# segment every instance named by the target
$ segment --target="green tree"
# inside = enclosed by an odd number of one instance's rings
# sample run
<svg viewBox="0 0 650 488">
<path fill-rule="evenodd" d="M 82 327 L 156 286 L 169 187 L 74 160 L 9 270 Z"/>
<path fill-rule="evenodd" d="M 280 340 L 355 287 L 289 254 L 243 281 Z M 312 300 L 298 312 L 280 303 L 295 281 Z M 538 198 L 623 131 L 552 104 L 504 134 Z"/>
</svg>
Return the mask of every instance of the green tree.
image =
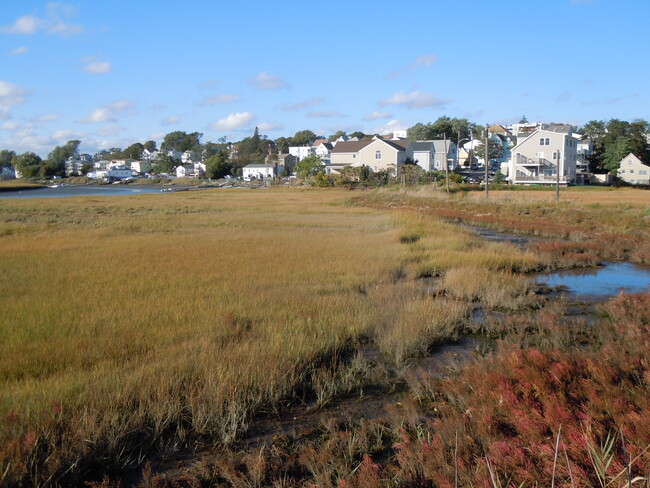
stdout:
<svg viewBox="0 0 650 488">
<path fill-rule="evenodd" d="M 161 145 L 161 150 L 169 150 L 174 149 L 182 153 L 200 144 L 200 140 L 204 134 L 198 132 L 188 133 L 181 131 L 174 131 L 169 133 L 165 136 Z"/>
<path fill-rule="evenodd" d="M 305 178 L 316 175 L 319 171 L 320 172 L 324 170 L 324 164 L 318 156 L 312 155 L 303 159 L 296 164 L 295 169 L 296 174 L 298 177 Z"/>
<path fill-rule="evenodd" d="M 493 138 L 488 138 L 488 160 L 498 159 L 503 156 L 503 147 L 492 139 Z M 480 137 L 481 142 L 474 147 L 474 155 L 479 158 L 485 158 L 485 137 Z"/>
<path fill-rule="evenodd" d="M 620 136 L 612 143 L 607 145 L 603 154 L 603 168 L 613 174 L 615 174 L 620 165 L 620 161 L 632 151 L 632 146 L 630 137 Z"/>
<path fill-rule="evenodd" d="M 162 154 L 156 161 L 152 169 L 156 173 L 171 173 L 178 162 L 170 156 L 166 154 Z"/>
<path fill-rule="evenodd" d="M 524 114 L 521 119 L 519 121 L 520 124 L 527 124 L 528 122 L 528 120 L 526 116 Z"/>
<path fill-rule="evenodd" d="M 212 156 L 206 160 L 206 171 L 208 178 L 215 179 L 223 178 L 230 173 L 232 166 L 230 162 L 228 161 L 226 152 L 224 150 L 220 150 L 218 153 Z"/>
<path fill-rule="evenodd" d="M 43 176 L 65 176 L 65 162 L 72 157 L 78 157 L 79 153 L 78 148 L 79 150 L 80 140 L 71 140 L 62 146 L 57 146 L 50 152 L 42 169 Z"/>
<path fill-rule="evenodd" d="M 288 153 L 291 140 L 290 141 L 290 138 L 283 137 L 279 137 L 281 138 L 278 138 L 274 141 L 277 149 L 278 153 L 283 154 L 284 154 Z"/>
<path fill-rule="evenodd" d="M 597 120 L 590 120 L 581 127 L 578 131 L 581 134 L 594 140 L 605 135 L 606 131 L 605 122 Z"/>
<path fill-rule="evenodd" d="M 339 138 L 340 137 L 345 136 L 347 135 L 345 131 L 340 130 L 333 134 L 328 137 L 329 142 L 330 141 L 333 141 Z"/>
<path fill-rule="evenodd" d="M 32 152 L 27 152 L 14 156 L 12 163 L 13 167 L 20 173 L 22 177 L 29 178 L 34 177 L 39 175 L 43 161 L 41 157 Z"/>
<path fill-rule="evenodd" d="M 302 130 L 295 133 L 295 135 L 291 139 L 291 146 L 304 146 L 309 145 L 318 138 L 316 134 L 310 130 Z"/>
<path fill-rule="evenodd" d="M 152 140 L 149 140 L 144 143 L 143 147 L 150 152 L 153 152 L 157 150 L 157 146 L 156 142 Z"/>
<path fill-rule="evenodd" d="M 359 140 L 363 140 L 366 135 L 366 134 L 361 131 L 356 131 L 349 134 L 350 138 L 358 138 Z"/>
<path fill-rule="evenodd" d="M 16 155 L 15 151 L 11 150 L 1 150 L 0 153 L 0 169 L 6 167 L 12 167 L 13 163 L 12 162 L 13 159 Z"/>
<path fill-rule="evenodd" d="M 122 151 L 122 158 L 129 159 L 134 159 L 138 160 L 142 158 L 142 154 L 145 148 L 144 145 L 138 142 L 131 145 Z"/>
</svg>

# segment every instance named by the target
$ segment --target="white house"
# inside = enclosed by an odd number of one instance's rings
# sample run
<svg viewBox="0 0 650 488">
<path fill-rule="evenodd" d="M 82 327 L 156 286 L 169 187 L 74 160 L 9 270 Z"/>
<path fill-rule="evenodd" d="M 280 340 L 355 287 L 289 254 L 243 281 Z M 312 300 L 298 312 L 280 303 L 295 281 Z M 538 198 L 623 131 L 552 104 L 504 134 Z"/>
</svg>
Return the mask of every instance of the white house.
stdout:
<svg viewBox="0 0 650 488">
<path fill-rule="evenodd" d="M 252 179 L 273 178 L 276 174 L 276 166 L 273 164 L 249 164 L 243 168 L 243 172 L 242 175 L 245 181 L 249 181 Z"/>
<path fill-rule="evenodd" d="M 192 177 L 196 174 L 193 166 L 189 165 L 186 166 L 180 165 L 175 168 L 176 177 L 179 178 Z"/>
<path fill-rule="evenodd" d="M 427 141 L 416 141 L 411 144 L 411 151 L 409 155 L 416 164 L 426 171 L 432 171 L 435 163 L 435 148 L 433 140 Z"/>
<path fill-rule="evenodd" d="M 81 174 L 83 165 L 86 163 L 79 158 L 73 157 L 69 157 L 65 162 L 65 168 L 66 176 L 70 176 L 74 174 Z"/>
<path fill-rule="evenodd" d="M 130 166 L 132 171 L 139 173 L 147 173 L 151 171 L 152 167 L 152 163 L 146 160 L 141 160 L 143 161 L 132 161 Z"/>
<path fill-rule="evenodd" d="M 637 184 L 650 185 L 650 165 L 643 162 L 636 156 L 632 153 L 631 153 L 621 160 L 617 174 L 620 179 L 631 184 Z"/>
<path fill-rule="evenodd" d="M 513 184 L 556 184 L 559 168 L 559 178 L 560 184 L 565 185 L 575 182 L 576 176 L 577 150 L 577 140 L 572 136 L 571 129 L 563 127 L 556 130 L 539 129 L 524 139 L 511 150 L 511 156 L 508 168 L 508 180 Z"/>
<path fill-rule="evenodd" d="M 132 177 L 132 170 L 125 166 L 114 166 L 106 171 L 107 176 L 112 178 L 119 179 L 123 179 Z"/>
<path fill-rule="evenodd" d="M 156 150 L 150 151 L 145 148 L 142 153 L 142 158 L 143 160 L 152 161 L 158 159 L 159 153 L 160 152 Z"/>
<path fill-rule="evenodd" d="M 329 160 L 330 158 L 333 147 L 332 143 L 326 142 L 321 142 L 315 146 L 315 155 L 319 157 L 322 160 Z"/>
<path fill-rule="evenodd" d="M 307 157 L 315 154 L 315 148 L 311 146 L 289 146 L 289 154 L 290 154 L 297 158 L 297 161 L 301 161 L 303 159 Z"/>
</svg>

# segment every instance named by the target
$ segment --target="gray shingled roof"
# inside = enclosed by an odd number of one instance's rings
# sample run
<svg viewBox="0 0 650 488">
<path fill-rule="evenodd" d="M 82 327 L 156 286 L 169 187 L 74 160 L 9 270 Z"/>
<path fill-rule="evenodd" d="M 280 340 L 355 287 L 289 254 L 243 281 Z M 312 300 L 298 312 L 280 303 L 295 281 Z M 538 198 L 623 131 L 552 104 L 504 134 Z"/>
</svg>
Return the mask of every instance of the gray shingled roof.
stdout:
<svg viewBox="0 0 650 488">
<path fill-rule="evenodd" d="M 412 147 L 414 152 L 419 152 L 430 151 L 432 147 L 433 143 L 433 141 L 418 141 L 412 143 Z"/>
</svg>

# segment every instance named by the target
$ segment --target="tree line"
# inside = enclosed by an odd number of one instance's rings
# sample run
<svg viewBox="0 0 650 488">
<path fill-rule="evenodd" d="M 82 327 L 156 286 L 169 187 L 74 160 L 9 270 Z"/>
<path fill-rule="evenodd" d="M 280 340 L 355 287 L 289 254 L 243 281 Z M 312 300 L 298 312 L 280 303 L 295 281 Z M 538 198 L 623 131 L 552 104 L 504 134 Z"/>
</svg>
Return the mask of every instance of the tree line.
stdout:
<svg viewBox="0 0 650 488">
<path fill-rule="evenodd" d="M 253 134 L 237 142 L 227 142 L 224 137 L 215 142 L 201 142 L 203 134 L 199 132 L 174 131 L 165 135 L 153 168 L 155 173 L 169 173 L 179 164 L 172 151 L 184 152 L 190 151 L 192 160 L 205 162 L 209 178 L 218 178 L 230 174 L 236 175 L 240 169 L 249 164 L 262 164 L 268 159 L 289 151 L 289 147 L 311 145 L 315 140 L 322 139 L 332 141 L 342 136 L 361 139 L 371 139 L 375 134 L 366 134 L 360 131 L 349 133 L 339 131 L 326 137 L 317 134 L 310 130 L 300 130 L 290 137 L 282 137 L 272 140 L 261 134 L 256 126 Z M 646 162 L 650 162 L 650 146 L 648 139 L 649 123 L 643 120 L 626 121 L 612 119 L 608 121 L 592 120 L 575 130 L 593 140 L 593 151 L 589 159 L 593 171 L 600 172 L 615 172 L 621 159 L 631 152 Z M 65 176 L 65 162 L 72 157 L 79 157 L 80 140 L 72 140 L 54 148 L 44 160 L 33 151 L 20 154 L 8 149 L 0 151 L 0 167 L 12 167 L 19 171 L 24 178 Z M 465 118 L 453 118 L 442 116 L 433 122 L 415 124 L 407 130 L 407 137 L 413 141 L 445 138 L 456 143 L 477 139 L 485 141 L 484 128 Z M 142 159 L 145 150 L 152 153 L 158 149 L 155 141 L 150 140 L 143 143 L 135 142 L 124 149 L 112 148 L 100 157 L 107 159 Z M 498 147 L 488 140 L 489 156 L 494 158 Z M 477 154 L 483 154 L 484 146 L 476 148 Z M 86 168 L 93 169 L 90 162 Z"/>
</svg>

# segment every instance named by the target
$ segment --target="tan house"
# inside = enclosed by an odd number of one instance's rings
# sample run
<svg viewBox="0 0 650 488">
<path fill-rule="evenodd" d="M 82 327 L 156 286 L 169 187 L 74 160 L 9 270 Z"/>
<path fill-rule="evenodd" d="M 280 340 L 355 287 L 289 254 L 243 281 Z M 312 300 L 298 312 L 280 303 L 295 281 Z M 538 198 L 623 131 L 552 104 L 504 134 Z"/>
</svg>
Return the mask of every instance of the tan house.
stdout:
<svg viewBox="0 0 650 488">
<path fill-rule="evenodd" d="M 539 129 L 524 139 L 511 150 L 511 156 L 508 168 L 508 180 L 513 184 L 555 184 L 558 176 L 557 171 L 559 167 L 559 178 L 560 184 L 565 185 L 575 182 L 576 176 L 577 148 L 577 139 L 572 136 L 571 128 L 559 130 Z"/>
<path fill-rule="evenodd" d="M 374 172 L 383 171 L 388 171 L 396 174 L 397 168 L 403 164 L 407 157 L 407 149 L 410 143 L 408 140 L 391 140 L 375 139 L 359 151 L 359 162 L 368 167 Z"/>
<path fill-rule="evenodd" d="M 618 178 L 630 184 L 637 184 L 650 185 L 650 165 L 644 163 L 636 156 L 632 153 L 631 153 L 621 160 L 617 174 Z"/>
<path fill-rule="evenodd" d="M 330 162 L 326 167 L 326 172 L 329 174 L 338 174 L 342 168 L 352 165 L 361 167 L 359 151 L 374 141 L 354 141 L 340 140 L 333 147 L 330 154 Z"/>
</svg>

